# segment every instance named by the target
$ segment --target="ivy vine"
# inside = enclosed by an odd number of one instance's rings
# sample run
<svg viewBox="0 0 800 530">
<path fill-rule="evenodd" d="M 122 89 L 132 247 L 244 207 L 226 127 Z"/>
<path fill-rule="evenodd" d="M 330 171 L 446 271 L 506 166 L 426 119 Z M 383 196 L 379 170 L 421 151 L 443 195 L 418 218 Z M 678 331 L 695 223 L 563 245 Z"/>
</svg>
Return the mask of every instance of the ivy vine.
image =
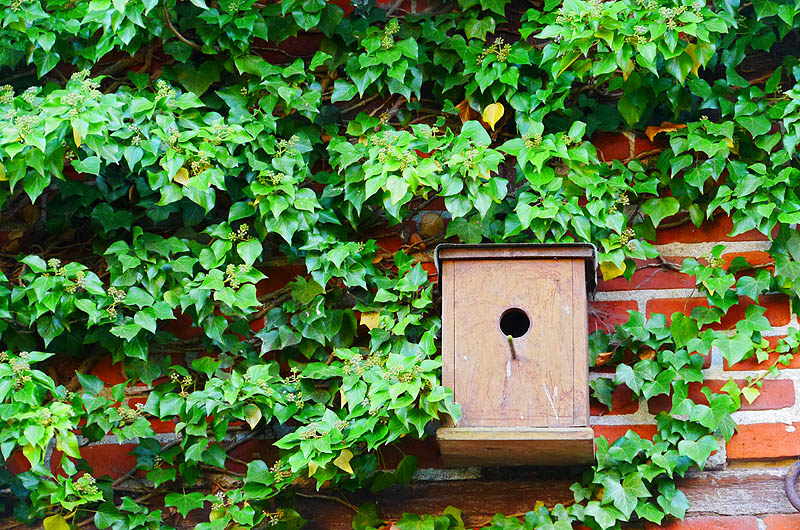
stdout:
<svg viewBox="0 0 800 530">
<path fill-rule="evenodd" d="M 440 379 L 438 291 L 430 280 L 430 249 L 444 239 L 465 242 L 594 242 L 604 278 L 631 277 L 645 260 L 692 277 L 707 304 L 670 315 L 631 313 L 629 322 L 590 336 L 591 364 L 612 367 L 614 373 L 591 380 L 592 395 L 611 408 L 613 389 L 626 385 L 637 399 L 671 395 L 671 410 L 659 414 L 652 442 L 630 431 L 618 440 L 596 439 L 597 461 L 573 487 L 574 501 L 548 508 L 537 503 L 526 515 L 496 515 L 485 528 L 567 530 L 577 523 L 604 530 L 632 520 L 682 519 L 689 505 L 675 479 L 708 459 L 737 429 L 731 414 L 758 397 L 761 382 L 790 361 L 800 342 L 796 329 L 770 347 L 761 296 L 775 292 L 800 305 L 800 158 L 800 7 L 792 0 L 571 0 L 522 3 L 505 0 L 432 1 L 417 13 L 414 2 L 270 0 L 0 0 L 0 343 L 0 511 L 19 525 L 41 524 L 48 530 L 85 527 L 137 530 L 174 528 L 173 512 L 197 522 L 197 530 L 298 529 L 305 523 L 292 504 L 298 488 L 315 487 L 329 498 L 351 491 L 409 483 L 417 463 L 408 455 L 393 472 L 380 468 L 380 449 L 404 437 L 425 437 L 429 424 L 460 411 Z M 667 261 L 653 244 L 658 227 L 709 221 L 730 215 L 734 236 L 755 229 L 771 239 L 768 265 L 723 260 L 724 245 L 678 264 Z M 730 365 L 751 358 L 770 363 L 763 375 L 690 400 L 688 384 L 703 382 L 704 356 L 715 348 Z M 353 528 L 465 529 L 459 510 L 385 521 L 372 503 L 354 508 Z M 103 439 L 135 444 L 136 466 L 117 480 L 95 475 L 81 451 Z M 654 149 L 607 161 L 589 140 L 598 132 L 622 130 L 632 139 L 649 135 Z M 250 440 L 274 440 L 279 458 L 239 461 L 234 450 Z M 111 357 L 127 380 L 110 387 L 90 372 L 98 360 Z M 724 330 L 720 324 L 732 306 L 749 301 L 743 317 Z M 282 270 L 301 271 L 284 286 L 265 287 Z M 153 424 L 166 425 L 175 437 L 165 443 Z"/>
</svg>

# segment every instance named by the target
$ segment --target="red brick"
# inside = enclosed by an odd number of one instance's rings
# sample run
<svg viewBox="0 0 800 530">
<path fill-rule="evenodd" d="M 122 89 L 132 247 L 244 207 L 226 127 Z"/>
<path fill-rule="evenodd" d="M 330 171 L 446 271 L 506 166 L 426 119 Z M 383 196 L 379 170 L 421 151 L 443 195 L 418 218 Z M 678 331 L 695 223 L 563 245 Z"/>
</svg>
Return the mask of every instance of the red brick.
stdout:
<svg viewBox="0 0 800 530">
<path fill-rule="evenodd" d="M 784 458 L 793 458 L 800 455 L 800 422 L 789 425 L 781 423 L 771 424 L 759 424 L 739 425 L 737 433 L 727 445 L 727 455 L 729 459 L 735 460 L 739 459 L 750 460 Z"/>
<path fill-rule="evenodd" d="M 639 309 L 636 301 L 590 301 L 589 306 L 589 333 L 593 332 L 599 329 L 606 331 L 613 331 L 616 324 L 623 324 L 629 320 L 629 316 L 627 311 L 631 310 L 635 311 Z"/>
<path fill-rule="evenodd" d="M 108 385 L 115 385 L 123 382 L 127 380 L 127 378 L 124 374 L 124 363 L 113 364 L 111 357 L 101 357 L 89 373 L 96 376 L 102 380 Z"/>
<path fill-rule="evenodd" d="M 724 366 L 725 370 L 734 371 L 751 371 L 766 370 L 771 366 L 776 363 L 779 357 L 784 354 L 775 353 L 771 353 L 768 359 L 760 363 L 757 360 L 755 356 L 737 363 L 731 367 L 725 359 Z M 800 368 L 800 355 L 795 355 L 786 367 L 782 364 L 778 364 L 778 368 L 787 368 L 796 369 Z M 780 339 L 785 338 L 785 336 L 776 336 L 764 337 L 769 343 L 770 350 L 776 348 Z"/>
<path fill-rule="evenodd" d="M 177 319 L 168 321 L 163 325 L 163 329 L 173 334 L 180 339 L 185 340 L 195 339 L 202 336 L 204 333 L 203 329 L 193 326 L 193 320 L 190 315 L 181 313 L 177 309 L 174 313 Z"/>
<path fill-rule="evenodd" d="M 794 385 L 792 380 L 765 380 L 760 395 L 753 403 L 749 403 L 743 398 L 741 410 L 766 410 L 779 409 L 793 406 L 795 402 Z M 689 398 L 700 404 L 708 404 L 706 397 L 701 391 L 702 387 L 707 387 L 714 393 L 722 393 L 721 389 L 728 381 L 707 380 L 702 383 L 697 382 L 689 383 Z M 661 395 L 648 400 L 649 412 L 653 414 L 671 409 L 671 396 Z M 747 384 L 745 380 L 736 380 L 737 385 L 741 388 Z"/>
<path fill-rule="evenodd" d="M 590 403 L 591 415 L 595 416 L 631 414 L 636 413 L 639 409 L 639 403 L 633 396 L 632 392 L 627 386 L 621 385 L 616 388 L 612 394 L 612 409 L 610 410 L 604 405 L 592 397 Z"/>
<path fill-rule="evenodd" d="M 652 523 L 646 523 L 645 530 L 656 530 L 660 529 L 667 530 L 758 530 L 758 522 L 756 517 L 752 516 L 736 516 L 734 517 L 693 517 L 687 518 L 683 521 L 673 520 L 663 525 L 656 525 Z"/>
<path fill-rule="evenodd" d="M 11 473 L 16 475 L 32 469 L 30 463 L 21 450 L 15 450 L 9 457 L 6 462 L 7 468 Z"/>
<path fill-rule="evenodd" d="M 708 301 L 704 298 L 668 298 L 664 299 L 654 299 L 647 302 L 647 317 L 655 313 L 665 314 L 669 323 L 671 314 L 678 311 L 689 315 L 692 309 L 699 306 L 708 307 Z M 784 295 L 772 294 L 759 297 L 759 304 L 766 309 L 765 316 L 773 326 L 782 326 L 788 324 L 791 317 L 789 299 Z M 740 297 L 737 305 L 732 306 L 722 318 L 720 323 L 709 324 L 709 328 L 719 330 L 732 329 L 738 321 L 744 319 L 745 311 L 748 306 L 755 303 L 747 297 Z"/>
<path fill-rule="evenodd" d="M 623 436 L 630 430 L 634 432 L 644 439 L 652 440 L 657 432 L 657 425 L 592 425 L 595 437 L 603 436 L 611 443 Z"/>
<path fill-rule="evenodd" d="M 99 444 L 85 446 L 80 449 L 81 455 L 91 467 L 93 476 L 100 478 L 107 475 L 113 478 L 118 478 L 126 473 L 137 464 L 136 457 L 129 453 L 138 446 L 134 444 Z M 62 454 L 59 450 L 53 450 L 51 469 L 54 473 L 59 473 Z"/>
<path fill-rule="evenodd" d="M 752 266 L 758 266 L 768 264 L 774 264 L 774 260 L 767 251 L 750 251 L 749 252 L 733 253 L 726 253 L 721 256 L 724 263 L 723 267 L 727 270 L 733 260 L 737 257 L 742 257 Z M 768 270 L 774 271 L 774 267 L 767 267 Z"/>
<path fill-rule="evenodd" d="M 641 136 L 637 136 L 635 139 L 634 154 L 637 155 L 647 152 L 657 150 L 663 147 L 657 143 L 651 141 L 647 137 Z"/>
<path fill-rule="evenodd" d="M 287 265 L 283 266 L 265 267 L 260 271 L 268 277 L 256 283 L 257 293 L 260 296 L 282 288 L 291 281 L 295 280 L 297 276 L 305 273 L 307 269 L 303 266 L 295 265 Z"/>
<path fill-rule="evenodd" d="M 761 516 L 761 520 L 766 526 L 766 530 L 797 530 L 800 526 L 800 514 L 778 514 L 774 515 Z"/>
<path fill-rule="evenodd" d="M 754 229 L 733 237 L 728 236 L 733 230 L 733 223 L 730 216 L 720 215 L 698 227 L 689 221 L 679 226 L 658 230 L 656 237 L 656 244 L 664 244 L 676 242 L 681 243 L 692 243 L 726 241 L 759 241 L 769 239 L 764 235 Z"/>
<path fill-rule="evenodd" d="M 649 267 L 635 271 L 630 281 L 621 276 L 609 281 L 599 280 L 598 285 L 598 291 L 619 291 L 636 290 L 682 288 L 694 288 L 696 284 L 695 277 L 674 270 L 661 267 Z M 657 264 L 659 260 L 636 260 L 637 267 Z M 667 261 L 674 263 L 681 264 L 684 258 L 680 257 L 665 257 Z M 598 278 L 602 278 L 602 274 L 598 271 Z"/>
<path fill-rule="evenodd" d="M 604 161 L 619 160 L 623 160 L 629 158 L 633 155 L 631 148 L 629 139 L 623 134 L 615 132 L 600 132 L 592 135 L 590 142 L 594 145 L 597 150 L 599 159 Z"/>
</svg>

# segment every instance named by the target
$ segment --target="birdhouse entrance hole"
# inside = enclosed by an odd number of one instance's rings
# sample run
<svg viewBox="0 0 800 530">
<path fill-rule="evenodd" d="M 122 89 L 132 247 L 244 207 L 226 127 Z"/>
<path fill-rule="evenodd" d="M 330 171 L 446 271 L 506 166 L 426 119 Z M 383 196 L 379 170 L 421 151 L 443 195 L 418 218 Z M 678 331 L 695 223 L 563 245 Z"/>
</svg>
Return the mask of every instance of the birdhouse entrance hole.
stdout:
<svg viewBox="0 0 800 530">
<path fill-rule="evenodd" d="M 591 463 L 594 459 L 593 443 L 594 433 L 589 421 L 588 332 L 588 294 L 596 288 L 594 246 L 583 244 L 452 245 L 444 244 L 437 247 L 435 255 L 442 298 L 442 379 L 462 408 L 458 420 L 446 417 L 436 434 L 445 466 L 567 465 Z"/>
<path fill-rule="evenodd" d="M 503 312 L 500 319 L 500 328 L 503 334 L 515 338 L 521 337 L 527 333 L 531 324 L 529 316 L 521 309 L 517 308 L 510 308 Z"/>
</svg>

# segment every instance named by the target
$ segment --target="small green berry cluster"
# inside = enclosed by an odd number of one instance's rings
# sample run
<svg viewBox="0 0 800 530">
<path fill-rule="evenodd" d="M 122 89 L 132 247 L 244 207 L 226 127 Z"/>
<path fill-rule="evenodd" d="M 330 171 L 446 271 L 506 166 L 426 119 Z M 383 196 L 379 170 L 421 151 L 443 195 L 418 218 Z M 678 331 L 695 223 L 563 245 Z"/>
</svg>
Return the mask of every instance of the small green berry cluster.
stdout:
<svg viewBox="0 0 800 530">
<path fill-rule="evenodd" d="M 15 380 L 15 384 L 18 389 L 23 387 L 27 382 L 31 381 L 29 358 L 29 352 L 25 351 L 19 353 L 18 358 L 11 358 L 10 363 Z M 3 352 L 6 357 L 8 355 Z"/>
<path fill-rule="evenodd" d="M 705 259 L 710 267 L 715 268 L 721 268 L 724 264 L 724 260 L 720 257 L 718 257 L 707 253 L 700 256 L 701 259 Z"/>
<path fill-rule="evenodd" d="M 134 408 L 124 405 L 120 406 L 117 411 L 121 418 L 120 420 L 120 424 L 127 424 L 132 423 L 141 416 L 142 411 L 144 405 L 141 403 L 137 403 Z"/>
<path fill-rule="evenodd" d="M 247 223 L 242 223 L 235 232 L 230 232 L 227 237 L 230 242 L 244 241 L 252 239 L 252 237 L 248 235 L 249 227 Z"/>
<path fill-rule="evenodd" d="M 323 431 L 318 429 L 318 425 L 315 423 L 311 423 L 303 429 L 298 432 L 298 435 L 301 440 L 318 439 L 329 434 L 329 431 Z"/>
<path fill-rule="evenodd" d="M 122 303 L 126 296 L 126 292 L 117 288 L 112 286 L 107 290 L 107 294 L 112 298 L 112 302 L 110 306 L 106 310 L 111 318 L 117 318 L 117 313 L 116 306 L 121 303 Z"/>
<path fill-rule="evenodd" d="M 187 398 L 189 394 L 186 389 L 192 385 L 194 381 L 191 376 L 183 376 L 175 371 L 171 371 L 169 376 L 171 382 L 180 384 L 181 390 L 178 394 L 181 397 L 185 399 Z"/>
<path fill-rule="evenodd" d="M 533 149 L 540 146 L 542 141 L 542 135 L 537 133 L 532 136 L 527 134 L 523 136 L 523 140 L 525 147 L 529 149 Z"/>
<path fill-rule="evenodd" d="M 287 140 L 285 139 L 279 139 L 276 145 L 275 157 L 279 158 L 283 156 L 299 142 L 299 136 L 294 135 Z"/>
<path fill-rule="evenodd" d="M 82 497 L 90 497 L 98 494 L 99 490 L 95 484 L 96 482 L 95 478 L 91 475 L 87 473 L 78 478 L 73 485 L 73 489 L 76 493 L 78 495 Z"/>
<path fill-rule="evenodd" d="M 285 516 L 285 512 L 281 509 L 278 509 L 274 512 L 269 512 L 265 513 L 266 516 L 265 523 L 270 526 L 277 526 Z"/>
<path fill-rule="evenodd" d="M 274 477 L 276 482 L 283 481 L 293 476 L 293 474 L 288 465 L 284 462 L 278 459 L 273 465 L 270 469 L 270 473 L 272 473 Z"/>
<path fill-rule="evenodd" d="M 231 128 L 227 125 L 220 122 L 213 125 L 211 129 L 212 136 L 204 139 L 204 142 L 208 143 L 212 145 L 220 145 L 225 139 L 227 135 L 231 132 Z"/>
<path fill-rule="evenodd" d="M 293 403 L 297 406 L 298 410 L 303 409 L 304 405 L 304 397 L 302 391 L 296 392 L 298 393 L 291 392 L 286 395 L 286 399 L 289 403 Z"/>
<path fill-rule="evenodd" d="M 480 66 L 488 55 L 495 55 L 497 63 L 505 63 L 508 58 L 511 48 L 510 44 L 505 43 L 503 37 L 498 37 L 489 47 L 484 49 L 479 55 L 476 60 L 478 66 Z"/>
<path fill-rule="evenodd" d="M 208 156 L 208 152 L 200 151 L 198 158 L 192 160 L 191 165 L 191 173 L 194 177 L 198 175 L 210 167 L 210 162 Z"/>
<path fill-rule="evenodd" d="M 65 291 L 70 294 L 74 294 L 83 286 L 85 279 L 85 272 L 83 271 L 76 272 L 75 283 L 72 284 L 65 287 Z"/>
<path fill-rule="evenodd" d="M 614 204 L 611 205 L 609 209 L 610 212 L 616 212 L 618 208 L 622 207 L 623 208 L 630 204 L 630 200 L 627 194 L 627 192 L 623 192 L 623 193 L 616 197 Z"/>
<path fill-rule="evenodd" d="M 259 183 L 263 185 L 270 185 L 277 186 L 281 184 L 286 177 L 285 173 L 279 172 L 275 172 L 271 170 L 265 170 L 255 178 Z"/>
<path fill-rule="evenodd" d="M 397 379 L 398 381 L 408 383 L 413 381 L 420 376 L 423 372 L 422 366 L 417 365 L 410 371 L 403 371 L 401 367 L 397 366 L 392 367 L 387 370 L 387 376 L 391 378 Z"/>
<path fill-rule="evenodd" d="M 211 509 L 213 511 L 223 511 L 227 507 L 233 505 L 233 500 L 227 497 L 225 491 L 219 491 L 214 495 L 218 500 L 212 504 Z"/>
<path fill-rule="evenodd" d="M 391 48 L 394 44 L 394 35 L 398 33 L 400 29 L 399 24 L 397 18 L 391 18 L 384 28 L 384 33 L 381 39 L 381 48 L 385 50 Z"/>
<path fill-rule="evenodd" d="M 481 158 L 481 152 L 477 147 L 473 146 L 468 149 L 463 153 L 465 167 L 469 170 L 477 168 L 477 160 Z"/>
<path fill-rule="evenodd" d="M 619 243 L 624 246 L 628 246 L 628 248 L 635 237 L 635 231 L 631 228 L 626 228 L 622 233 L 619 238 Z"/>
<path fill-rule="evenodd" d="M 365 359 L 359 356 L 349 359 L 345 359 L 342 371 L 347 375 L 353 373 L 360 377 L 364 375 L 368 369 L 374 366 L 380 367 L 385 364 L 385 359 L 376 354 L 371 354 Z"/>
<path fill-rule="evenodd" d="M 156 88 L 157 90 L 156 95 L 156 99 L 166 98 L 170 98 L 176 96 L 176 92 L 166 81 L 159 79 L 156 83 Z"/>
<path fill-rule="evenodd" d="M 5 105 L 13 103 L 14 97 L 14 88 L 10 85 L 7 84 L 0 87 L 0 103 Z"/>
<path fill-rule="evenodd" d="M 226 267 L 226 277 L 223 281 L 223 284 L 228 283 L 232 289 L 238 289 L 241 285 L 240 281 L 234 276 L 238 273 L 247 273 L 251 267 L 245 264 L 241 264 L 237 266 L 233 264 L 228 264 Z"/>
</svg>

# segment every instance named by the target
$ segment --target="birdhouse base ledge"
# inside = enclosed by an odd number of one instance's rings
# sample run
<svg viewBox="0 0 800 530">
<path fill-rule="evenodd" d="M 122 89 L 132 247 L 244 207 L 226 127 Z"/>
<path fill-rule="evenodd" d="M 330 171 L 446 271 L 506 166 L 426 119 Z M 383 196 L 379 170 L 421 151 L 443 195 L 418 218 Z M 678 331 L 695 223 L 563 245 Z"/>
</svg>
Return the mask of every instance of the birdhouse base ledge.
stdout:
<svg viewBox="0 0 800 530">
<path fill-rule="evenodd" d="M 469 427 L 441 427 L 436 433 L 439 447 L 445 467 L 483 466 L 519 466 L 523 465 L 554 466 L 577 465 L 590 464 L 594 462 L 593 430 L 589 427 L 505 428 Z"/>
</svg>

